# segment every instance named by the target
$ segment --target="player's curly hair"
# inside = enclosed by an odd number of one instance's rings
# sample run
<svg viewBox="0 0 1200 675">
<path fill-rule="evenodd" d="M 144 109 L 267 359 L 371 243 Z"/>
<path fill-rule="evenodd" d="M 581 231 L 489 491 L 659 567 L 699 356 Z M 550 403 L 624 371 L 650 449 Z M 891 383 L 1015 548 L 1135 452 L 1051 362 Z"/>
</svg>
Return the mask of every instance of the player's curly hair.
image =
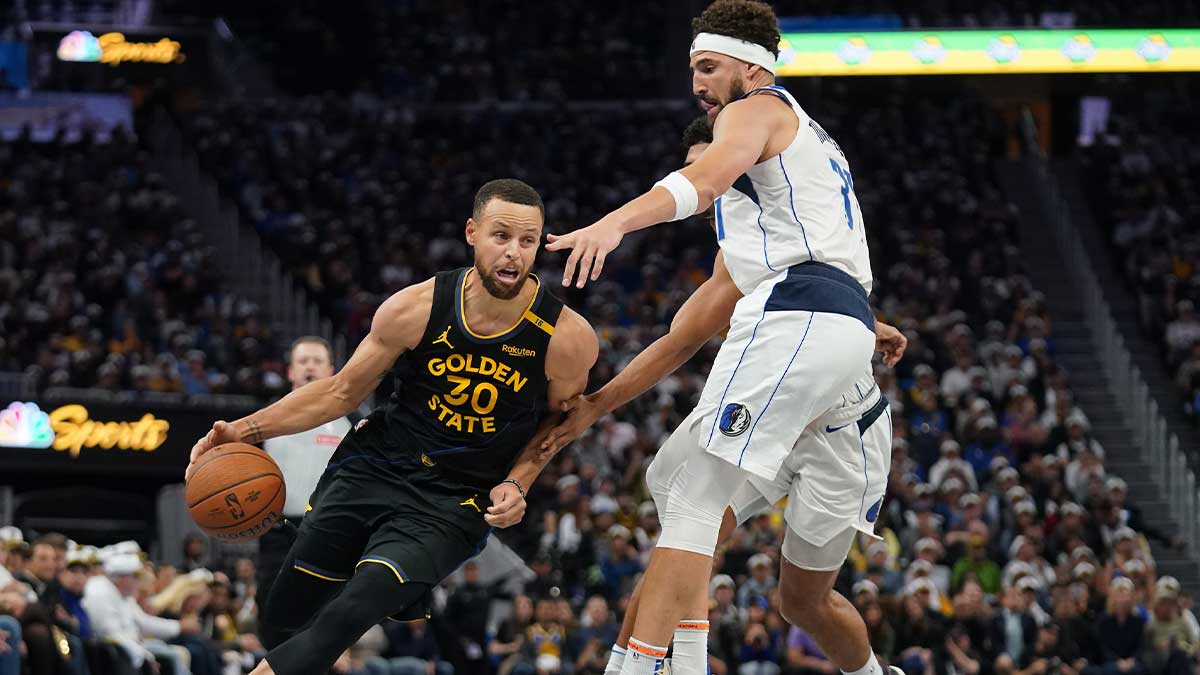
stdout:
<svg viewBox="0 0 1200 675">
<path fill-rule="evenodd" d="M 682 137 L 682 148 L 685 154 L 694 145 L 705 143 L 711 143 L 713 139 L 712 127 L 707 115 L 701 115 L 692 121 L 684 131 Z"/>
<path fill-rule="evenodd" d="M 693 38 L 701 32 L 719 34 L 758 44 L 769 50 L 773 55 L 778 56 L 781 35 L 777 18 L 771 6 L 758 0 L 716 0 L 705 9 L 703 13 L 692 21 Z"/>
</svg>

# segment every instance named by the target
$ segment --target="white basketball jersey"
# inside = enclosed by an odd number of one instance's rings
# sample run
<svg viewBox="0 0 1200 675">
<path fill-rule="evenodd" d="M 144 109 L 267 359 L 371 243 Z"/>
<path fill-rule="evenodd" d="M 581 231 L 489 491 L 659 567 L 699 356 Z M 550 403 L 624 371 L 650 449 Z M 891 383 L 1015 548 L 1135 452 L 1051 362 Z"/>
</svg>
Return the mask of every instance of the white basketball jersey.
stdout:
<svg viewBox="0 0 1200 675">
<path fill-rule="evenodd" d="M 718 241 L 733 281 L 747 296 L 758 285 L 797 264 L 812 261 L 828 264 L 850 274 L 869 294 L 872 287 L 872 276 L 864 225 L 847 161 L 840 148 L 782 86 L 773 86 L 755 90 L 752 95 L 776 95 L 791 106 L 799 120 L 796 136 L 782 153 L 750 168 L 715 204 Z"/>
</svg>

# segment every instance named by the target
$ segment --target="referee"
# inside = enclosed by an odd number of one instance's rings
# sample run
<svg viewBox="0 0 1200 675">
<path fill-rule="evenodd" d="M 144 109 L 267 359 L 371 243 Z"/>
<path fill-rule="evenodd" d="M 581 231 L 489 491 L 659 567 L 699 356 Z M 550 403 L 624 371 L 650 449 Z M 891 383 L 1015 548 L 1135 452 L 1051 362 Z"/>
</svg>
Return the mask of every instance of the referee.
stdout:
<svg viewBox="0 0 1200 675">
<path fill-rule="evenodd" d="M 299 524 L 306 511 L 309 498 L 335 450 L 352 425 L 348 418 L 342 417 L 305 432 L 268 439 L 262 446 L 279 466 L 284 476 L 286 495 L 282 519 L 260 539 L 255 601 L 260 610 L 265 607 L 269 592 L 294 541 Z M 330 345 L 325 339 L 315 336 L 302 336 L 294 341 L 289 350 L 287 375 L 293 390 L 314 381 L 330 377 L 334 374 Z"/>
</svg>

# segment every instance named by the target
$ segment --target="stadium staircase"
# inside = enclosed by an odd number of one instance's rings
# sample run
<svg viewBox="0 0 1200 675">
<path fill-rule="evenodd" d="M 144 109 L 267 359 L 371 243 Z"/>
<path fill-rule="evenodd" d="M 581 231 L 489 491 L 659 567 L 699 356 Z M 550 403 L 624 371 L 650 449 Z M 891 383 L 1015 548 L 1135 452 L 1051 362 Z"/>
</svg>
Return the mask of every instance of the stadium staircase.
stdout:
<svg viewBox="0 0 1200 675">
<path fill-rule="evenodd" d="M 201 168 L 198 157 L 171 116 L 160 108 L 154 112 L 146 136 L 159 169 L 179 196 L 181 205 L 200 224 L 209 240 L 227 253 L 217 258 L 225 278 L 235 291 L 255 302 L 269 319 L 274 332 L 287 336 L 318 335 L 332 343 L 334 363 L 344 363 L 348 354 L 344 336 L 335 333 L 329 319 L 321 317 L 317 307 L 301 284 L 294 279 L 252 226 L 242 222 L 237 207 L 221 194 L 216 180 Z"/>
<path fill-rule="evenodd" d="M 1098 278 L 1125 343 L 1167 422 L 1170 432 L 1177 435 L 1193 469 L 1200 468 L 1200 434 L 1184 412 L 1184 402 L 1172 383 L 1173 377 L 1162 361 L 1163 345 L 1141 329 L 1137 298 L 1127 285 L 1119 254 L 1115 255 L 1108 245 L 1101 225 L 1096 221 L 1084 192 L 1079 167 L 1075 159 L 1054 161 L 1053 170 L 1080 240 L 1099 273 Z"/>
<path fill-rule="evenodd" d="M 1174 550 L 1154 541 L 1151 546 L 1159 574 L 1175 576 L 1194 596 L 1200 589 L 1200 565 L 1196 558 L 1195 522 L 1182 524 L 1178 510 L 1173 514 L 1164 475 L 1180 467 L 1163 467 L 1145 452 L 1144 442 L 1135 429 L 1137 415 L 1122 405 L 1121 383 L 1112 381 L 1102 361 L 1102 343 L 1088 319 L 1085 305 L 1091 302 L 1072 267 L 1072 258 L 1055 233 L 1057 209 L 1046 206 L 1053 193 L 1044 183 L 1052 176 L 1034 169 L 1041 159 L 998 161 L 997 171 L 1002 187 L 1021 212 L 1019 237 L 1032 284 L 1045 294 L 1046 304 L 1053 321 L 1053 339 L 1056 361 L 1066 369 L 1078 404 L 1090 419 L 1092 436 L 1106 449 L 1105 466 L 1110 475 L 1120 475 L 1128 484 L 1130 501 L 1139 507 L 1148 523 L 1171 535 L 1179 535 L 1189 540 L 1186 551 Z"/>
</svg>

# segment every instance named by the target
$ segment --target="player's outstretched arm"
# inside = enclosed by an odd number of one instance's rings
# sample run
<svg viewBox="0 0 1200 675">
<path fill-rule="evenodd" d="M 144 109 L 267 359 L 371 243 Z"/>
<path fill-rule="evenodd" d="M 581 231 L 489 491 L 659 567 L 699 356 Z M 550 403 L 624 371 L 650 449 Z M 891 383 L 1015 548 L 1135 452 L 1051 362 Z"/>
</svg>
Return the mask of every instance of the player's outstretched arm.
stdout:
<svg viewBox="0 0 1200 675">
<path fill-rule="evenodd" d="M 549 381 L 548 402 L 552 412 L 542 423 L 534 436 L 517 458 L 505 481 L 493 489 L 490 495 L 492 503 L 484 519 L 494 527 L 508 527 L 520 521 L 525 511 L 525 491 L 531 486 L 554 454 L 541 451 L 542 442 L 561 417 L 562 404 L 579 395 L 586 387 L 589 373 L 598 356 L 599 346 L 595 331 L 583 317 L 569 308 L 564 307 L 549 345 L 545 364 L 546 374 Z"/>
<path fill-rule="evenodd" d="M 275 403 L 250 415 L 230 423 L 217 422 L 209 433 L 194 445 L 191 454 L 192 464 L 201 455 L 217 445 L 235 441 L 258 443 L 269 438 L 301 432 L 346 415 L 355 409 L 375 388 L 403 352 L 414 347 L 419 341 L 427 324 L 432 301 L 433 279 L 397 292 L 382 304 L 373 317 L 371 329 L 344 367 L 332 377 L 316 380 L 291 392 Z"/>
<path fill-rule="evenodd" d="M 588 279 L 598 280 L 606 255 L 617 247 L 625 234 L 668 221 L 680 220 L 705 210 L 743 174 L 761 159 L 774 133 L 795 118 L 774 96 L 753 96 L 728 105 L 717 118 L 713 142 L 693 164 L 669 175 L 645 193 L 622 206 L 590 226 L 562 235 L 549 235 L 547 250 L 571 250 L 564 272 L 563 285 L 568 287 L 574 279 L 577 287 L 582 288 Z"/>
<path fill-rule="evenodd" d="M 737 302 L 742 296 L 725 267 L 722 253 L 717 255 L 712 276 L 691 295 L 674 317 L 669 332 L 637 355 L 616 377 L 594 394 L 577 397 L 568 403 L 569 415 L 549 433 L 542 445 L 543 451 L 553 454 L 578 437 L 598 419 L 640 395 L 684 364 L 710 339 L 722 331 L 728 324 Z"/>
</svg>

